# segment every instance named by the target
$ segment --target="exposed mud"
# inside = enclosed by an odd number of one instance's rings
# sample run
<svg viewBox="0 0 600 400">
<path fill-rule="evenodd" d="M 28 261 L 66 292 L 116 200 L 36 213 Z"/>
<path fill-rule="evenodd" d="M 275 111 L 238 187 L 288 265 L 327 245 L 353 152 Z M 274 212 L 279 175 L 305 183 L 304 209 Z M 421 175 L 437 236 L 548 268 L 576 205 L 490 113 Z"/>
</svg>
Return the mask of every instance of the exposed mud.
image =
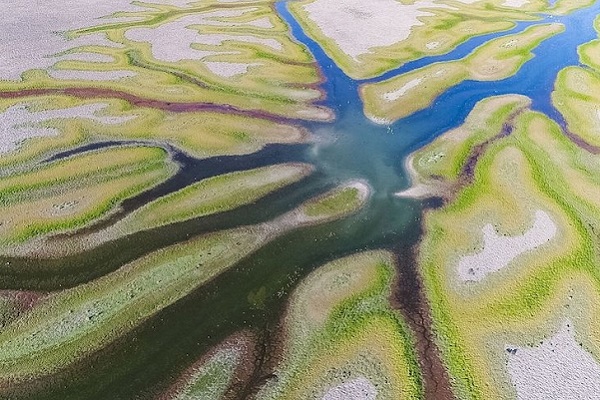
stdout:
<svg viewBox="0 0 600 400">
<path fill-rule="evenodd" d="M 451 389 L 450 379 L 447 371 L 441 359 L 435 340 L 430 313 L 430 308 L 427 300 L 419 270 L 417 258 L 418 243 L 410 247 L 403 247 L 394 249 L 397 260 L 399 274 L 396 287 L 392 299 L 392 305 L 400 310 L 412 330 L 415 340 L 415 349 L 423 379 L 424 399 L 431 400 L 443 400 L 456 399 Z"/>
</svg>

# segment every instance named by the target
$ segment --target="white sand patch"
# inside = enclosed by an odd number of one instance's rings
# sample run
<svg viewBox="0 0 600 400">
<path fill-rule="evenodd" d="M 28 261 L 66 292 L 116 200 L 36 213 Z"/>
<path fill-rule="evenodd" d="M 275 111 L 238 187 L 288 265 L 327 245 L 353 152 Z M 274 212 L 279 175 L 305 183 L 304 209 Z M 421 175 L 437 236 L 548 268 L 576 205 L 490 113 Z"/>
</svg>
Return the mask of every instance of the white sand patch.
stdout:
<svg viewBox="0 0 600 400">
<path fill-rule="evenodd" d="M 430 50 L 432 50 L 438 48 L 440 44 L 440 42 L 436 41 L 432 41 L 434 42 L 430 42 L 426 43 L 426 48 Z"/>
<path fill-rule="evenodd" d="M 180 7 L 186 7 L 190 4 L 197 3 L 202 0 L 143 0 L 144 3 L 156 4 L 165 5 L 170 5 Z"/>
<path fill-rule="evenodd" d="M 109 40 L 104 33 L 100 32 L 95 32 L 97 33 L 86 34 L 73 39 L 67 42 L 69 46 L 69 50 L 74 50 L 80 47 L 85 46 L 97 46 L 113 48 L 124 48 L 126 45 Z M 60 57 L 56 54 L 53 54 L 53 56 Z"/>
<path fill-rule="evenodd" d="M 344 383 L 330 389 L 328 391 L 322 398 L 322 400 L 375 400 L 378 392 L 376 388 L 369 380 L 364 377 L 359 377 L 355 379 Z"/>
<path fill-rule="evenodd" d="M 516 39 L 512 39 L 502 44 L 501 47 L 506 48 L 515 48 L 518 43 L 518 40 Z"/>
<path fill-rule="evenodd" d="M 367 115 L 367 118 L 372 122 L 378 125 L 390 125 L 394 123 L 394 121 L 390 119 L 387 119 L 383 117 L 378 117 L 370 115 Z"/>
<path fill-rule="evenodd" d="M 26 104 L 13 105 L 0 114 L 0 153 L 6 153 L 18 149 L 24 141 L 31 138 L 39 137 L 56 136 L 60 132 L 56 129 L 41 125 L 46 121 L 58 119 L 81 118 L 89 119 L 102 124 L 117 124 L 122 123 L 134 118 L 134 116 L 113 117 L 96 115 L 101 111 L 105 109 L 108 105 L 101 103 L 96 103 L 64 109 L 41 111 L 30 111 Z"/>
<path fill-rule="evenodd" d="M 63 56 L 57 56 L 61 61 L 65 60 L 81 61 L 85 62 L 98 63 L 110 63 L 115 61 L 114 57 L 110 55 L 90 52 L 80 52 L 76 53 L 70 53 Z"/>
<path fill-rule="evenodd" d="M 309 108 L 300 109 L 295 111 L 295 115 L 300 118 L 303 118 L 311 120 L 325 121 L 329 121 L 335 118 L 333 113 L 329 109 L 325 108 L 317 107 L 313 106 Z"/>
<path fill-rule="evenodd" d="M 242 42 L 261 44 L 279 51 L 283 51 L 283 45 L 279 41 L 275 39 L 265 38 L 254 36 L 246 35 L 242 35 L 210 34 L 204 34 L 199 36 L 196 42 L 201 44 L 217 46 L 221 46 L 223 42 L 228 40 Z"/>
<path fill-rule="evenodd" d="M 216 75 L 222 76 L 227 78 L 244 74 L 246 73 L 249 67 L 262 65 L 257 63 L 247 64 L 241 63 L 219 62 L 205 62 L 204 64 L 210 71 Z"/>
<path fill-rule="evenodd" d="M 48 74 L 55 79 L 64 80 L 75 80 L 98 81 L 112 81 L 132 77 L 138 75 L 134 72 L 125 70 L 105 71 L 70 70 L 54 69 L 48 70 Z"/>
<path fill-rule="evenodd" d="M 395 193 L 395 196 L 402 198 L 420 199 L 424 199 L 432 197 L 438 194 L 440 188 L 433 186 L 420 183 L 410 187 L 406 189 Z"/>
<path fill-rule="evenodd" d="M 383 96 L 386 101 L 394 101 L 405 95 L 407 92 L 416 87 L 422 82 L 422 78 L 416 78 L 411 80 L 398 89 L 390 92 L 385 93 Z"/>
<path fill-rule="evenodd" d="M 153 57 L 159 60 L 169 62 L 176 62 L 184 60 L 199 60 L 207 56 L 219 54 L 235 54 L 236 52 L 226 52 L 215 50 L 200 50 L 192 47 L 193 44 L 201 44 L 215 46 L 220 46 L 227 40 L 256 43 L 268 46 L 280 51 L 284 48 L 278 40 L 245 35 L 200 34 L 199 30 L 207 22 L 207 18 L 217 16 L 222 17 L 226 14 L 222 11 L 203 14 L 188 15 L 171 22 L 152 28 L 134 28 L 127 31 L 125 35 L 127 39 L 139 42 L 146 42 L 150 44 Z M 234 16 L 241 15 L 251 9 L 241 12 L 237 11 Z M 219 21 L 212 21 L 213 24 Z"/>
<path fill-rule="evenodd" d="M 365 1 L 361 0 L 316 0 L 303 7 L 309 18 L 315 22 L 324 35 L 334 40 L 342 51 L 357 61 L 359 56 L 370 52 L 372 48 L 390 46 L 409 38 L 412 28 L 423 24 L 419 18 L 434 15 L 423 8 L 442 8 L 453 9 L 450 6 L 427 0 L 416 1 L 412 4 L 404 4 L 400 1 L 392 0 Z"/>
<path fill-rule="evenodd" d="M 125 35 L 127 39 L 134 41 L 150 43 L 152 54 L 155 59 L 170 62 L 176 62 L 188 59 L 200 59 L 206 56 L 211 55 L 218 54 L 218 52 L 193 49 L 191 46 L 198 39 L 199 35 L 198 31 L 187 27 L 200 22 L 204 19 L 196 15 L 190 15 L 169 23 L 163 24 L 155 28 L 136 28 L 128 30 Z"/>
<path fill-rule="evenodd" d="M 502 3 L 502 6 L 509 7 L 514 7 L 519 8 L 529 3 L 529 0 L 507 0 Z"/>
<path fill-rule="evenodd" d="M 567 321 L 555 335 L 538 346 L 522 348 L 506 346 L 509 353 L 508 370 L 512 382 L 516 389 L 518 400 L 571 400 L 598 399 L 600 395 L 600 365 L 593 357 L 580 346 L 575 337 L 571 323 Z"/>
<path fill-rule="evenodd" d="M 268 29 L 269 28 L 274 28 L 274 26 L 272 22 L 269 17 L 264 17 L 249 22 L 246 24 L 256 27 Z"/>
<path fill-rule="evenodd" d="M 88 44 L 96 44 L 107 45 L 108 41 L 103 34 L 86 35 L 74 40 L 67 40 L 62 32 L 108 23 L 112 19 L 98 19 L 120 11 L 139 11 L 145 8 L 131 4 L 127 1 L 115 0 L 47 0 L 31 2 L 12 2 L 2 7 L 2 33 L 0 37 L 0 68 L 0 80 L 20 80 L 21 73 L 30 69 L 44 69 L 54 64 L 56 60 L 49 56 L 80 46 Z M 99 41 L 98 37 L 105 38 Z"/>
<path fill-rule="evenodd" d="M 221 18 L 225 18 L 238 17 L 250 12 L 257 10 L 256 6 L 251 8 L 236 9 L 224 10 L 218 10 L 197 15 L 197 16 L 202 18 L 201 25 L 222 26 L 236 26 L 249 24 L 246 22 L 239 22 L 221 21 L 217 19 Z"/>
<path fill-rule="evenodd" d="M 405 159 L 404 164 L 405 170 L 407 171 L 411 184 L 411 186 L 394 194 L 396 196 L 403 198 L 424 199 L 431 198 L 436 196 L 440 197 L 444 197 L 453 190 L 452 183 L 444 180 L 437 180 L 421 182 L 420 175 L 414 167 L 414 154 L 411 154 Z M 437 153 L 429 158 L 424 162 L 432 162 L 439 158 L 443 157 L 445 153 Z"/>
<path fill-rule="evenodd" d="M 557 226 L 546 212 L 538 209 L 535 214 L 535 218 L 533 226 L 526 232 L 522 235 L 513 237 L 508 237 L 498 234 L 491 224 L 484 226 L 483 230 L 484 247 L 478 254 L 463 256 L 460 260 L 458 266 L 458 274 L 461 281 L 480 281 L 485 278 L 488 274 L 495 272 L 505 267 L 514 259 L 522 254 L 535 249 L 553 239 L 557 232 Z"/>
</svg>

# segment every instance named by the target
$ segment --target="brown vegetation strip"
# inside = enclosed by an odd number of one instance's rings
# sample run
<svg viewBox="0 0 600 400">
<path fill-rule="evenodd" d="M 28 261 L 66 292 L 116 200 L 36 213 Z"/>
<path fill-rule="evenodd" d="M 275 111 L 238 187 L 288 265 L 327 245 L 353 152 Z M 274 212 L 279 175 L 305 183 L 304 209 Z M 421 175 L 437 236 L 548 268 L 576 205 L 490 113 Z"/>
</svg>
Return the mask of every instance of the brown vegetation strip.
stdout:
<svg viewBox="0 0 600 400">
<path fill-rule="evenodd" d="M 435 341 L 429 307 L 418 270 L 417 257 L 417 246 L 407 249 L 395 250 L 399 272 L 395 293 L 392 298 L 392 306 L 400 310 L 408 323 L 415 338 L 415 349 L 423 379 L 424 399 L 429 400 L 450 400 L 456 398 L 452 392 L 448 373 L 440 357 Z"/>
<path fill-rule="evenodd" d="M 220 104 L 200 102 L 187 103 L 169 102 L 144 98 L 125 92 L 111 89 L 97 88 L 42 88 L 40 89 L 27 89 L 16 91 L 10 91 L 0 92 L 0 99 L 11 98 L 9 99 L 37 96 L 52 95 L 67 95 L 83 99 L 98 98 L 116 98 L 126 101 L 135 106 L 151 108 L 177 113 L 198 111 L 219 112 L 235 115 L 268 120 L 281 123 L 292 123 L 298 120 L 292 119 L 259 110 L 245 110 L 226 104 Z"/>
<path fill-rule="evenodd" d="M 568 138 L 576 145 L 582 149 L 592 154 L 596 155 L 600 154 L 600 147 L 591 144 L 587 142 L 583 139 L 569 130 L 563 126 L 563 132 L 567 138 Z"/>
<path fill-rule="evenodd" d="M 262 387 L 271 380 L 277 380 L 277 376 L 274 372 L 278 361 L 282 359 L 283 350 L 283 346 L 276 333 L 281 332 L 283 328 L 281 324 L 277 324 L 273 330 L 267 323 L 258 336 L 254 353 L 254 364 L 252 373 L 243 385 L 233 386 L 229 388 L 227 393 L 229 396 L 226 400 L 243 400 L 254 399 Z"/>
<path fill-rule="evenodd" d="M 475 168 L 480 157 L 484 154 L 488 147 L 496 141 L 512 134 L 516 117 L 523 111 L 518 109 L 503 126 L 501 133 L 478 145 L 473 147 L 472 151 L 462 171 L 461 172 L 459 181 L 461 186 L 467 185 L 473 183 Z M 570 131 L 567 127 L 561 126 L 561 129 L 564 135 L 573 143 L 580 148 L 592 154 L 596 155 L 600 154 L 600 147 L 595 146 L 587 142 L 580 137 Z"/>
</svg>

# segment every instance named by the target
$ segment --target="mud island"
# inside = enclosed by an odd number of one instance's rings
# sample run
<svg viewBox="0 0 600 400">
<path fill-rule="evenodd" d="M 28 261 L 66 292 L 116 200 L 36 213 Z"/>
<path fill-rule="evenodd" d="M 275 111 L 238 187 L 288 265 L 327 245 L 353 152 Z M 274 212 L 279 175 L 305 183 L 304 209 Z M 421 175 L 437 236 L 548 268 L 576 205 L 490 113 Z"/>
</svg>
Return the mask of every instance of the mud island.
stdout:
<svg viewBox="0 0 600 400">
<path fill-rule="evenodd" d="M 593 0 L 142 0 L 51 0 L 37 5 L 15 4 L 4 7 L 0 43 L 0 125 L 0 398 L 19 399 L 297 400 L 468 399 L 594 399 L 600 389 L 600 4 Z"/>
</svg>

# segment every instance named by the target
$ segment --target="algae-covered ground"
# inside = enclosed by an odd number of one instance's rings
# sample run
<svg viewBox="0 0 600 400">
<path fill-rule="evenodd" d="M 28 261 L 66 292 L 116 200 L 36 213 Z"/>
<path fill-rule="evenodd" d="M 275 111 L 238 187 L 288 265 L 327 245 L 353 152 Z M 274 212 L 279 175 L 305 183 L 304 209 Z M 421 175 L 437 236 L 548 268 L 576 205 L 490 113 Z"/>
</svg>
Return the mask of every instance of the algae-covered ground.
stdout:
<svg viewBox="0 0 600 400">
<path fill-rule="evenodd" d="M 0 399 L 258 399 L 378 400 L 391 399 L 595 399 L 600 391 L 600 6 L 593 0 L 239 0 L 51 0 L 38 4 L 4 4 L 0 38 Z"/>
</svg>

